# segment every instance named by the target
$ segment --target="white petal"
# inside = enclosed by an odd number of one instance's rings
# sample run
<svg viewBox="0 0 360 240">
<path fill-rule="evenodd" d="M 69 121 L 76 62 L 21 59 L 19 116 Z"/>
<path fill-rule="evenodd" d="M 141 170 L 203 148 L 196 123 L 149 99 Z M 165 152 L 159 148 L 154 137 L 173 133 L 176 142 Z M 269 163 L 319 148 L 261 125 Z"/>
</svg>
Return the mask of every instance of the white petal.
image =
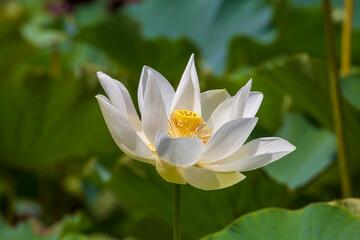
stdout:
<svg viewBox="0 0 360 240">
<path fill-rule="evenodd" d="M 230 97 L 220 104 L 214 111 L 211 115 L 207 122 L 208 126 L 209 129 L 213 129 L 214 132 L 218 130 L 223 124 L 232 120 L 232 114 L 234 99 L 234 97 Z"/>
<path fill-rule="evenodd" d="M 266 165 L 277 160 L 295 150 L 297 148 L 285 140 L 280 138 L 273 137 L 271 138 L 262 138 L 256 139 L 244 145 L 237 151 L 228 157 L 219 161 L 209 164 L 209 168 L 218 171 L 247 171 L 255 169 Z"/>
<path fill-rule="evenodd" d="M 201 115 L 204 120 L 207 121 L 216 108 L 223 102 L 230 97 L 229 93 L 224 89 L 219 89 L 217 90 L 211 90 L 201 93 L 201 110 L 202 114 Z"/>
<path fill-rule="evenodd" d="M 244 118 L 240 119 L 236 119 L 224 124 L 221 128 L 216 131 L 215 133 L 206 144 L 203 152 L 201 158 L 201 163 L 209 163 L 217 161 L 226 157 L 233 153 L 241 147 L 251 133 L 257 122 L 258 118 Z"/>
<path fill-rule="evenodd" d="M 142 141 L 130 124 L 126 118 L 113 106 L 110 103 L 105 97 L 101 95 L 97 95 L 96 97 L 101 108 L 102 113 L 109 130 L 114 140 L 120 149 L 125 153 L 131 157 L 138 160 L 149 163 L 153 163 L 154 156 L 147 145 Z"/>
<path fill-rule="evenodd" d="M 241 118 L 243 117 L 246 103 L 250 92 L 252 81 L 252 79 L 250 79 L 246 85 L 240 89 L 236 95 L 234 96 L 235 98 L 233 108 L 233 112 L 232 119 L 230 120 Z"/>
<path fill-rule="evenodd" d="M 257 92 L 253 91 L 255 92 L 250 92 L 248 99 L 247 99 L 245 108 L 243 116 L 245 118 L 250 118 L 255 116 L 260 106 L 263 99 L 263 95 L 261 92 Z"/>
<path fill-rule="evenodd" d="M 193 165 L 198 162 L 202 151 L 203 143 L 200 139 L 184 137 L 174 138 L 169 137 L 165 132 L 159 131 L 156 136 L 156 141 L 155 145 L 156 151 L 160 158 L 169 163 L 173 165 L 182 167 L 187 166 Z"/>
<path fill-rule="evenodd" d="M 157 158 L 155 160 L 155 166 L 157 171 L 162 178 L 169 182 L 177 184 L 186 184 L 186 182 L 183 176 L 181 171 L 181 167 L 178 167 L 171 164 L 167 162 Z"/>
<path fill-rule="evenodd" d="M 100 83 L 103 88 L 108 96 L 110 100 L 112 105 L 124 116 L 127 117 L 127 111 L 125 102 L 122 93 L 118 87 L 117 86 L 114 79 L 113 79 L 109 76 L 101 72 L 97 72 L 97 74 Z"/>
<path fill-rule="evenodd" d="M 171 85 L 160 73 L 153 69 L 147 66 L 144 66 L 141 75 L 138 90 L 138 102 L 140 111 L 142 114 L 143 108 L 144 98 L 146 90 L 147 83 L 149 79 L 153 79 L 156 82 L 160 89 L 162 97 L 166 107 L 167 113 L 169 116 L 170 112 L 169 112 L 174 96 L 175 92 L 172 86 Z"/>
<path fill-rule="evenodd" d="M 244 113 L 245 106 L 246 104 L 251 86 L 252 80 L 250 79 L 246 85 L 238 91 L 236 95 L 232 97 L 227 99 L 218 106 L 211 115 L 207 123 L 208 123 L 209 127 L 215 131 L 221 127 L 225 123 L 235 119 L 242 118 Z"/>
<path fill-rule="evenodd" d="M 153 78 L 148 78 L 145 92 L 143 100 L 142 119 L 143 130 L 147 138 L 151 144 L 155 145 L 155 139 L 156 133 L 160 130 L 167 132 L 168 128 L 168 120 L 167 116 L 166 108 L 161 92 L 160 87 L 157 83 Z"/>
<path fill-rule="evenodd" d="M 137 112 L 135 108 L 130 95 L 128 91 L 124 85 L 120 82 L 116 80 L 115 81 L 116 85 L 117 85 L 121 92 L 126 106 L 127 114 L 128 119 L 131 124 L 137 132 L 142 131 L 142 128 L 140 120 Z"/>
<path fill-rule="evenodd" d="M 239 182 L 244 179 L 246 179 L 244 175 L 236 171 L 228 172 L 217 172 L 210 170 L 198 167 L 194 167 L 190 166 L 191 167 L 186 167 L 182 169 L 183 175 L 187 183 L 197 188 L 204 190 L 212 190 L 225 188 L 233 185 Z"/>
<path fill-rule="evenodd" d="M 181 79 L 178 87 L 175 93 L 170 113 L 178 109 L 183 109 L 192 111 L 201 115 L 201 102 L 199 82 L 194 62 L 194 55 L 192 54 L 184 72 Z"/>
<path fill-rule="evenodd" d="M 129 93 L 123 84 L 117 80 L 112 78 L 109 76 L 101 72 L 97 72 L 98 77 L 102 86 L 109 97 L 112 105 L 116 107 L 120 113 L 126 117 L 137 132 L 142 131 L 141 123 L 133 103 Z"/>
</svg>

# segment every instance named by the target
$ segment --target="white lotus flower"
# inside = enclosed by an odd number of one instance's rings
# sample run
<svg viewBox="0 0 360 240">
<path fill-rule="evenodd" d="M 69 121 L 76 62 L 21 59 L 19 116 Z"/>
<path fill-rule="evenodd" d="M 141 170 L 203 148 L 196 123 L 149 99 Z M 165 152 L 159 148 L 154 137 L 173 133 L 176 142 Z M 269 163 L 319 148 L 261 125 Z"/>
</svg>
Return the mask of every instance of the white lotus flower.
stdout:
<svg viewBox="0 0 360 240">
<path fill-rule="evenodd" d="M 250 92 L 251 80 L 232 97 L 224 90 L 212 90 L 200 93 L 199 82 L 192 54 L 183 74 L 176 92 L 167 80 L 159 73 L 149 67 L 144 67 L 141 76 L 138 91 L 138 100 L 141 116 L 140 120 L 129 93 L 122 83 L 99 71 L 98 78 L 109 99 L 102 95 L 96 96 L 102 111 L 105 121 L 114 140 L 120 149 L 129 156 L 137 160 L 154 165 L 161 177 L 170 182 L 180 184 L 188 183 L 197 188 L 208 190 L 224 188 L 232 185 L 246 178 L 241 172 L 252 170 L 266 165 L 282 157 L 295 150 L 294 146 L 285 140 L 275 137 L 254 139 L 248 143 L 244 143 L 257 123 L 257 118 L 254 117 L 263 99 L 262 92 Z"/>
</svg>

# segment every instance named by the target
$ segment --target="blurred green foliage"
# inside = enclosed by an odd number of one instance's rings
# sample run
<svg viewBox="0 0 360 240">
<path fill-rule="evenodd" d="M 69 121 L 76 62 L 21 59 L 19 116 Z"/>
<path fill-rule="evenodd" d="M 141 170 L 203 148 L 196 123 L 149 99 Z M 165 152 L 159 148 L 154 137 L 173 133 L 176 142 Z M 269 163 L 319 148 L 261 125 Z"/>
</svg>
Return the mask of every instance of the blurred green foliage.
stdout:
<svg viewBox="0 0 360 240">
<path fill-rule="evenodd" d="M 321 204 L 314 204 L 294 212 L 275 209 L 259 210 L 267 207 L 300 208 L 314 202 L 330 201 L 341 196 L 329 92 L 327 80 L 325 41 L 321 1 L 274 0 L 238 1 L 167 1 L 163 0 L 133 1 L 68 1 L 6 0 L 0 2 L 0 210 L 0 239 L 170 239 L 172 215 L 172 186 L 159 177 L 153 167 L 134 161 L 123 155 L 113 142 L 104 122 L 94 96 L 103 92 L 96 78 L 96 71 L 103 71 L 124 83 L 135 102 L 138 82 L 143 65 L 148 65 L 162 73 L 173 85 L 177 85 L 190 55 L 194 52 L 202 91 L 225 87 L 232 95 L 252 77 L 253 89 L 264 93 L 264 100 L 258 114 L 259 122 L 251 137 L 282 136 L 298 146 L 296 152 L 262 170 L 246 173 L 246 180 L 229 188 L 208 193 L 185 185 L 182 196 L 182 221 L 184 239 L 198 239 L 223 228 L 243 214 L 250 213 L 235 222 L 230 228 L 239 228 L 245 234 L 252 234 L 249 230 L 279 224 L 284 216 L 288 225 L 299 226 L 297 221 L 308 211 L 319 222 L 319 229 L 328 223 L 332 228 L 340 229 L 345 220 L 359 224 L 357 219 L 342 208 Z M 360 154 L 358 150 L 360 130 L 359 80 L 360 47 L 358 39 L 360 35 L 360 1 L 356 1 L 354 9 L 352 73 L 341 81 L 345 115 L 345 133 L 348 144 L 349 162 L 355 197 L 360 197 Z M 343 6 L 341 1 L 333 1 L 337 46 L 340 40 Z M 343 220 L 331 217 L 334 210 Z M 253 234 L 248 239 L 260 239 Z M 265 235 L 276 240 L 276 235 Z M 221 234 L 231 234 L 224 230 Z"/>
</svg>

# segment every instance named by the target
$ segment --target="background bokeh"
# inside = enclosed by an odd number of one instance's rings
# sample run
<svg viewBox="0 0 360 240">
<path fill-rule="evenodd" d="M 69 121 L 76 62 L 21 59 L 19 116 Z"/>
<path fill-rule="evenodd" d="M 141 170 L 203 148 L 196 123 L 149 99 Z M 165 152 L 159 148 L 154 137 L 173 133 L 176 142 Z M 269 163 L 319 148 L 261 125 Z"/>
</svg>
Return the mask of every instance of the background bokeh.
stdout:
<svg viewBox="0 0 360 240">
<path fill-rule="evenodd" d="M 108 131 L 94 96 L 103 92 L 96 77 L 96 71 L 102 71 L 121 81 L 128 89 L 135 103 L 138 82 L 143 65 L 147 65 L 162 73 L 176 88 L 191 53 L 195 53 L 195 60 L 202 90 L 226 88 L 232 96 L 252 77 L 253 89 L 264 94 L 263 103 L 258 113 L 259 121 L 251 137 L 280 136 L 297 146 L 297 150 L 286 157 L 262 169 L 246 173 L 246 180 L 230 188 L 207 192 L 185 186 L 182 193 L 182 223 L 184 239 L 196 239 L 220 230 L 241 215 L 269 207 L 296 209 L 315 202 L 331 201 L 342 197 L 336 155 L 336 141 L 334 135 L 327 72 L 323 12 L 320 0 L 173 0 L 132 0 L 81 0 L 46 1 L 32 0 L 1 0 L 0 5 L 0 214 L 0 239 L 170 239 L 172 216 L 172 186 L 159 177 L 153 167 L 130 159 L 117 148 Z M 360 16 L 360 1 L 355 0 L 352 34 L 352 67 L 349 75 L 340 79 L 345 117 L 345 132 L 354 197 L 360 197 Z M 344 9 L 342 1 L 333 1 L 332 17 L 334 21 L 338 56 L 340 53 L 340 40 Z M 15 231 L 9 225 L 20 225 Z"/>
</svg>

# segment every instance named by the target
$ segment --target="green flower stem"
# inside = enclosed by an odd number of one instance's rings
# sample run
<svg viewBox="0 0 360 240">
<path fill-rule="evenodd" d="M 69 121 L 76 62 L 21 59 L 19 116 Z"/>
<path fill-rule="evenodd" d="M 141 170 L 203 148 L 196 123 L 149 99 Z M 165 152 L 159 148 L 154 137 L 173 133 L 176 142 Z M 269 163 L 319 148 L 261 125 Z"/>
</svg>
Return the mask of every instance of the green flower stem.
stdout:
<svg viewBox="0 0 360 240">
<path fill-rule="evenodd" d="M 181 233 L 180 214 L 180 201 L 181 185 L 179 184 L 174 184 L 174 189 L 173 208 L 173 239 L 176 240 L 181 240 Z"/>
<path fill-rule="evenodd" d="M 330 0 L 323 0 L 324 13 L 325 21 L 325 29 L 327 46 L 328 60 L 328 67 L 329 83 L 332 106 L 333 115 L 334 123 L 334 129 L 337 139 L 338 159 L 340 175 L 342 189 L 342 193 L 343 197 L 351 197 L 351 186 L 347 163 L 346 144 L 344 134 L 343 115 L 343 111 L 341 101 L 339 86 L 339 75 L 337 69 L 335 49 L 334 31 L 331 16 L 331 5 Z"/>
<path fill-rule="evenodd" d="M 344 1 L 345 5 L 345 17 L 343 21 L 342 31 L 341 42 L 341 61 L 340 72 L 342 76 L 346 76 L 349 74 L 351 62 L 351 30 L 352 26 L 353 8 L 353 0 L 346 0 Z"/>
</svg>

